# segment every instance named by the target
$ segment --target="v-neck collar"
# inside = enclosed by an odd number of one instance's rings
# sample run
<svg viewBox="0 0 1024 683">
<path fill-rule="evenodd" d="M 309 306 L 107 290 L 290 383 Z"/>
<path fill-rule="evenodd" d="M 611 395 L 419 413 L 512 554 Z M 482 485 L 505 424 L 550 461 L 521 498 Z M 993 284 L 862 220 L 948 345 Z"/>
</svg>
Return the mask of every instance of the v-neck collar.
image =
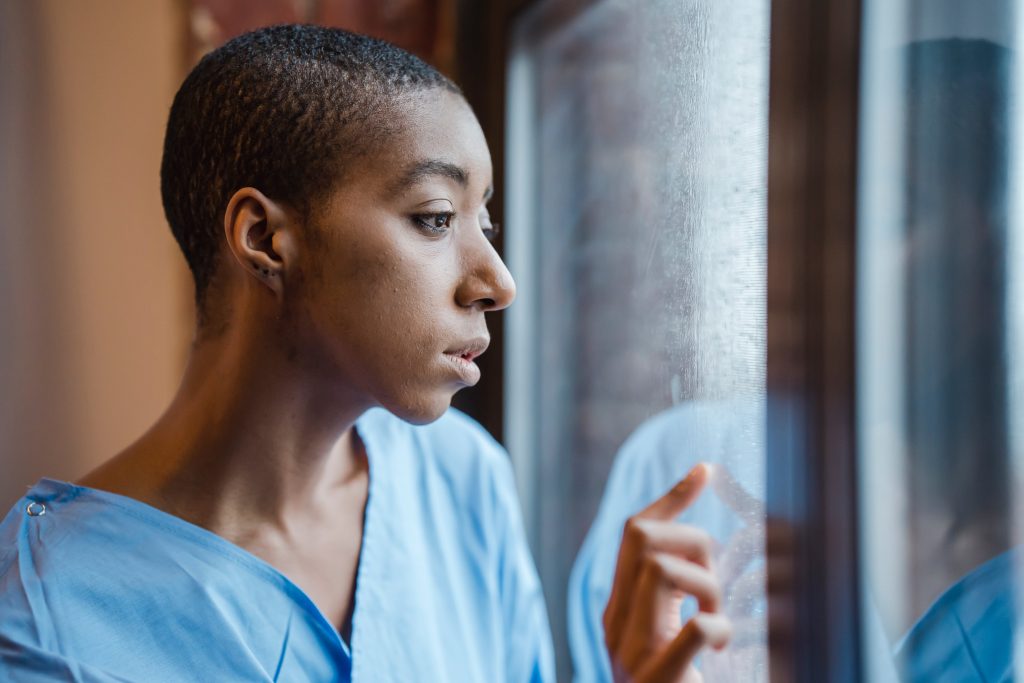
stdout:
<svg viewBox="0 0 1024 683">
<path fill-rule="evenodd" d="M 275 567 L 260 557 L 210 530 L 129 496 L 49 478 L 42 478 L 29 492 L 27 499 L 40 502 L 69 502 L 76 499 L 92 499 L 118 508 L 135 518 L 171 532 L 178 538 L 195 543 L 215 552 L 226 555 L 262 578 L 279 585 L 298 606 L 310 615 L 318 625 L 340 649 L 351 666 L 355 660 L 352 645 L 359 645 L 358 635 L 366 622 L 362 615 L 366 609 L 369 596 L 376 592 L 368 584 L 373 583 L 378 565 L 376 560 L 377 512 L 379 494 L 383 478 L 380 471 L 384 458 L 376 457 L 377 441 L 364 414 L 356 422 L 354 426 L 365 450 L 368 468 L 368 493 L 364 511 L 363 528 L 358 561 L 352 618 L 351 636 L 352 644 L 346 642 L 337 628 L 325 615 L 305 591 Z"/>
<path fill-rule="evenodd" d="M 346 642 L 339 632 L 338 639 L 350 660 L 355 661 L 353 646 L 358 644 L 358 636 L 362 628 L 366 597 L 373 591 L 367 584 L 373 580 L 376 561 L 374 553 L 376 549 L 377 511 L 377 499 L 383 478 L 379 469 L 383 464 L 384 458 L 377 457 L 376 435 L 371 433 L 365 413 L 355 424 L 356 434 L 362 443 L 367 460 L 368 472 L 368 492 L 364 510 L 363 525 L 353 599 L 350 642 Z"/>
</svg>

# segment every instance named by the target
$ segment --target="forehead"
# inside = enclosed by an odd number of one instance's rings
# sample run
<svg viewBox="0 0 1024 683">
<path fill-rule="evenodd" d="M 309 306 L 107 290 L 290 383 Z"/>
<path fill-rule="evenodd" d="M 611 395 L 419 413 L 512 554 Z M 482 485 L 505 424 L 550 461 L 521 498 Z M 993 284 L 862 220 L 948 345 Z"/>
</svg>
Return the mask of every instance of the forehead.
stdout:
<svg viewBox="0 0 1024 683">
<path fill-rule="evenodd" d="M 435 89 L 402 98 L 389 113 L 391 131 L 378 149 L 378 153 L 368 157 L 365 169 L 382 190 L 392 193 L 410 185 L 432 178 L 447 178 L 473 192 L 482 192 L 491 185 L 492 177 L 491 159 L 483 133 L 472 110 L 461 96 L 444 90 Z"/>
</svg>

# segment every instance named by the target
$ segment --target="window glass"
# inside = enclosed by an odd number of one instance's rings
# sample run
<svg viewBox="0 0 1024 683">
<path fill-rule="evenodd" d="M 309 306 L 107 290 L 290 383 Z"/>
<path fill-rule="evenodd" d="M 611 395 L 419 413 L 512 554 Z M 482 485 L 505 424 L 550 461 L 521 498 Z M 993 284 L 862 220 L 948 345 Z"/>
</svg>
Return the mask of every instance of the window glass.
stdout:
<svg viewBox="0 0 1024 683">
<path fill-rule="evenodd" d="M 1011 680 L 1024 661 L 1014 654 L 1020 551 L 1022 383 L 1021 362 L 1024 323 L 1021 180 L 1019 14 L 1011 0 L 966 3 L 943 0 L 865 1 L 858 250 L 858 439 L 860 455 L 864 638 L 870 665 L 905 680 Z"/>
<path fill-rule="evenodd" d="M 727 605 L 742 630 L 733 648 L 702 661 L 714 681 L 756 681 L 765 678 L 764 588 L 762 567 L 764 451 L 768 0 L 693 0 L 573 2 L 538 2 L 517 24 L 509 72 L 507 255 L 521 298 L 509 313 L 506 438 L 518 472 L 526 517 L 555 632 L 560 678 L 566 681 L 572 665 L 579 680 L 608 680 L 600 618 L 608 595 L 623 523 L 703 460 L 720 464 L 713 488 L 681 519 L 705 527 L 720 544 L 719 568 L 728 586 Z"/>
</svg>

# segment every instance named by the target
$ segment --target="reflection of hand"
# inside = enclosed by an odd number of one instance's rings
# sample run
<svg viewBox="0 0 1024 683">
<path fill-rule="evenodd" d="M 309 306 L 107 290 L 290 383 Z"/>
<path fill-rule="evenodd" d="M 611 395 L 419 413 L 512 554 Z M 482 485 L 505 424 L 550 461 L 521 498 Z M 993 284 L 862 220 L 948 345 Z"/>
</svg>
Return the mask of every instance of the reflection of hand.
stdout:
<svg viewBox="0 0 1024 683">
<path fill-rule="evenodd" d="M 730 618 L 739 619 L 760 617 L 764 615 L 766 581 L 764 559 L 764 525 L 744 527 L 734 534 L 728 543 L 716 559 L 717 574 L 723 587 L 724 601 L 724 610 Z"/>
<path fill-rule="evenodd" d="M 711 569 L 712 541 L 703 531 L 672 521 L 695 500 L 708 481 L 710 466 L 698 465 L 675 488 L 626 522 L 611 594 L 603 619 L 607 647 L 615 681 L 636 683 L 695 683 L 704 680 L 691 663 L 705 645 L 721 650 L 730 639 L 731 625 L 721 610 L 721 588 Z M 700 611 L 683 626 L 679 608 L 687 594 L 695 597 Z"/>
<path fill-rule="evenodd" d="M 783 650 L 791 649 L 794 630 L 793 613 L 794 539 L 791 525 L 777 520 L 762 519 L 758 525 L 745 527 L 734 535 L 716 563 L 724 590 L 724 610 L 733 625 L 734 631 L 729 647 L 721 652 L 710 652 L 702 658 L 701 667 L 707 679 L 716 683 L 761 683 L 769 680 L 769 673 L 777 680 L 793 680 L 793 672 L 788 670 L 785 658 L 773 662 L 769 672 L 767 635 L 769 628 L 778 647 Z M 756 548 L 750 548 L 756 538 Z M 767 577 L 771 578 L 771 584 L 767 586 Z"/>
<path fill-rule="evenodd" d="M 765 612 L 764 515 L 764 504 L 744 489 L 725 467 L 715 465 L 711 483 L 712 489 L 725 504 L 747 524 L 733 534 L 716 558 L 717 575 L 723 587 L 724 601 L 723 610 L 732 623 L 734 630 L 729 648 L 719 652 L 710 652 L 702 658 L 701 668 L 708 680 L 723 683 L 755 683 L 768 680 L 767 625 Z"/>
<path fill-rule="evenodd" d="M 765 508 L 763 503 L 745 490 L 724 466 L 716 466 L 711 479 L 711 486 L 720 499 L 746 524 L 731 536 L 728 542 L 716 557 L 717 574 L 723 588 L 726 615 L 737 620 L 763 618 L 765 593 L 764 551 L 765 547 Z"/>
<path fill-rule="evenodd" d="M 723 465 L 715 465 L 710 484 L 714 492 L 737 516 L 749 525 L 763 525 L 765 518 L 765 505 L 739 483 L 728 468 Z"/>
</svg>

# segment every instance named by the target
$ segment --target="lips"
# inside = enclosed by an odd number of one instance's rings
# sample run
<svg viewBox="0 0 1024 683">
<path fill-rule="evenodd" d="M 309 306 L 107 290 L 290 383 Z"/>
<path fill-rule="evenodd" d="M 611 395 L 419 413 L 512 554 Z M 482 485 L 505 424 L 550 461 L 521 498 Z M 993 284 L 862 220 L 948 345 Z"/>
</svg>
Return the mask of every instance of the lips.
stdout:
<svg viewBox="0 0 1024 683">
<path fill-rule="evenodd" d="M 454 345 L 444 352 L 447 355 L 457 358 L 466 362 L 472 362 L 488 348 L 490 339 L 485 336 L 466 341 Z"/>
<path fill-rule="evenodd" d="M 479 380 L 481 375 L 479 367 L 472 361 L 484 352 L 489 344 L 489 339 L 484 336 L 470 340 L 457 343 L 444 352 L 443 356 L 458 376 L 463 384 L 467 386 L 475 385 Z"/>
</svg>

